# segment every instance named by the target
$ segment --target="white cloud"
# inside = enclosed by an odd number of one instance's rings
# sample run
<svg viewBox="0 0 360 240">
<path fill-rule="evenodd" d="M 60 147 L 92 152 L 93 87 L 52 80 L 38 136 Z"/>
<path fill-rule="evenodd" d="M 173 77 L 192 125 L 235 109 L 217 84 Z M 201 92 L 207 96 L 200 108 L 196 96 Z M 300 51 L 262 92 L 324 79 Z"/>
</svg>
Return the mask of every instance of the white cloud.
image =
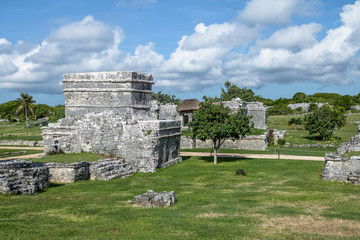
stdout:
<svg viewBox="0 0 360 240">
<path fill-rule="evenodd" d="M 80 21 L 63 26 L 56 30 L 45 40 L 39 45 L 31 45 L 20 42 L 14 46 L 5 39 L 0 39 L 0 65 L 2 70 L 0 72 L 0 88 L 5 89 L 15 89 L 19 91 L 23 89 L 33 92 L 39 92 L 52 93 L 61 91 L 60 81 L 63 73 L 72 72 L 107 70 L 120 70 L 151 71 L 154 66 L 158 66 L 163 60 L 163 56 L 158 54 L 153 49 L 155 44 L 151 43 L 145 46 L 138 46 L 135 51 L 135 55 L 123 52 L 118 48 L 125 36 L 122 29 L 119 26 L 112 29 L 107 25 L 101 22 L 95 20 L 91 15 Z M 4 45 L 8 51 L 3 51 Z"/>
<path fill-rule="evenodd" d="M 301 50 L 307 48 L 311 47 L 318 42 L 316 38 L 316 33 L 318 33 L 322 28 L 321 24 L 312 23 L 306 24 L 299 26 L 294 26 L 278 30 L 268 39 L 258 42 L 257 47 L 266 48 L 285 49 L 296 52 Z"/>
<path fill-rule="evenodd" d="M 247 2 L 244 10 L 239 12 L 239 19 L 251 24 L 259 24 L 263 25 L 274 24 L 285 24 L 290 22 L 292 15 L 296 14 L 299 15 L 307 15 L 311 14 L 311 5 L 312 5 L 309 1 L 303 0 L 252 0 Z"/>
<path fill-rule="evenodd" d="M 344 7 L 344 11 L 341 14 L 343 25 L 337 28 L 328 30 L 326 37 L 319 41 L 315 39 L 314 34 L 321 29 L 319 25 L 310 24 L 280 30 L 272 35 L 269 39 L 258 42 L 258 46 L 250 53 L 237 55 L 225 64 L 225 71 L 230 77 L 232 81 L 245 86 L 259 87 L 271 83 L 287 83 L 308 81 L 320 83 L 325 85 L 334 84 L 347 84 L 351 82 L 356 70 L 355 63 L 359 61 L 358 55 L 360 48 L 359 39 L 357 35 L 360 28 L 360 23 L 356 14 L 360 9 L 359 1 L 353 5 Z M 294 51 L 296 45 L 300 47 Z"/>
<path fill-rule="evenodd" d="M 264 28 L 252 27 L 238 21 L 206 25 L 202 23 L 195 25 L 193 33 L 182 37 L 168 59 L 155 50 L 155 42 L 137 46 L 133 53 L 123 52 L 120 47 L 125 35 L 121 27 L 111 27 L 89 16 L 80 21 L 65 25 L 54 31 L 40 45 L 32 45 L 24 42 L 12 43 L 4 38 L 0 38 L 0 88 L 20 91 L 52 93 L 61 91 L 60 81 L 62 73 L 105 70 L 129 70 L 152 73 L 157 86 L 179 91 L 198 91 L 230 80 L 242 86 L 253 87 L 260 87 L 270 83 L 287 83 L 309 81 L 325 84 L 347 84 L 360 74 L 359 60 L 360 40 L 360 22 L 359 18 L 360 2 L 345 6 L 340 16 L 342 25 L 337 28 L 328 30 L 325 37 L 319 39 L 317 35 L 323 28 L 320 24 L 312 23 L 278 29 L 267 39 L 261 38 L 259 31 Z M 271 14 L 263 16 L 259 14 L 266 8 L 268 1 L 252 0 L 240 15 L 253 24 L 250 20 L 252 4 L 259 4 L 258 23 L 286 23 L 296 11 L 295 7 L 306 0 L 276 1 L 272 5 L 280 4 L 278 15 L 282 11 L 289 10 L 284 17 L 277 20 Z"/>
</svg>

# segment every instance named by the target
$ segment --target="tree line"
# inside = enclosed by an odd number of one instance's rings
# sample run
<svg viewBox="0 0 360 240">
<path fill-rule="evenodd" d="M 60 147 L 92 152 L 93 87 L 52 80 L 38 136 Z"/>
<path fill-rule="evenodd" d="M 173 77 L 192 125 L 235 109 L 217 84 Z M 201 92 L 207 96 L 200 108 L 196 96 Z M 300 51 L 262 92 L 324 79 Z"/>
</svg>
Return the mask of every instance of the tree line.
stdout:
<svg viewBox="0 0 360 240">
<path fill-rule="evenodd" d="M 24 121 L 29 128 L 28 120 L 36 120 L 40 118 L 48 118 L 50 122 L 56 122 L 57 120 L 65 117 L 65 106 L 63 105 L 49 106 L 45 104 L 35 104 L 36 102 L 31 95 L 25 93 L 21 93 L 19 98 L 15 99 L 15 100 L 0 104 L 0 119 L 4 119 L 15 122 L 16 121 Z"/>
</svg>

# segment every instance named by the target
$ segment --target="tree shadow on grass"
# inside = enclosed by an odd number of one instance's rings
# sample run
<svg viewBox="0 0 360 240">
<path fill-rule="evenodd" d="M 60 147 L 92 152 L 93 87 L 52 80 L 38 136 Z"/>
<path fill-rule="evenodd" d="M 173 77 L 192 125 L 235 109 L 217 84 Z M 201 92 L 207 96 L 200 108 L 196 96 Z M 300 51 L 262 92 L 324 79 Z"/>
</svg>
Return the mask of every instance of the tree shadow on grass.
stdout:
<svg viewBox="0 0 360 240">
<path fill-rule="evenodd" d="M 246 158 L 237 156 L 235 157 L 236 156 L 232 157 L 234 156 L 221 157 L 221 153 L 219 156 L 218 154 L 218 164 L 222 162 L 237 162 L 239 161 L 250 160 L 250 158 Z M 207 162 L 213 162 L 214 160 L 214 158 L 212 157 L 199 157 L 200 160 L 203 160 Z"/>
<path fill-rule="evenodd" d="M 66 184 L 56 183 L 49 183 L 49 187 L 53 188 L 58 187 L 60 187 Z"/>
</svg>

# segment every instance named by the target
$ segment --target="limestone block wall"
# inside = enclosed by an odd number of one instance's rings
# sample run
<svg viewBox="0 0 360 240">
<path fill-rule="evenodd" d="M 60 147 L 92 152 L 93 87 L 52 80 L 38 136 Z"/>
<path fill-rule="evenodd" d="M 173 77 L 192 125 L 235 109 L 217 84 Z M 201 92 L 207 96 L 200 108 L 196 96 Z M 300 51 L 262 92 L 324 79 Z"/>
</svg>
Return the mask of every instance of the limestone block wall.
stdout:
<svg viewBox="0 0 360 240">
<path fill-rule="evenodd" d="M 264 150 L 267 148 L 268 144 L 267 140 L 267 136 L 268 135 L 265 134 L 261 135 L 257 135 L 247 136 L 241 139 L 234 140 L 228 139 L 223 143 L 222 148 L 229 149 L 235 149 L 256 150 Z M 192 138 L 182 137 L 181 142 L 181 148 L 183 149 L 204 148 L 212 148 L 212 140 L 200 141 L 202 140 L 196 139 L 195 142 Z"/>
<path fill-rule="evenodd" d="M 15 145 L 22 146 L 43 146 L 43 141 L 33 141 L 17 140 L 1 140 L 0 143 L 0 145 L 13 145 L 17 146 Z"/>
<path fill-rule="evenodd" d="M 129 120 L 121 120 L 113 111 L 107 111 L 100 113 L 91 113 L 86 115 L 81 119 L 74 120 L 68 119 L 64 119 L 55 124 L 51 124 L 48 128 L 43 128 L 43 136 L 45 149 L 45 153 L 53 151 L 55 146 L 66 153 L 92 152 L 98 154 L 105 154 L 119 157 L 124 159 L 133 167 L 135 171 L 152 172 L 158 167 L 164 167 L 180 161 L 179 152 L 181 130 L 180 121 L 164 120 L 141 121 Z"/>
<path fill-rule="evenodd" d="M 49 186 L 49 172 L 47 168 L 41 165 L 30 162 L 24 161 L 15 160 L 9 161 L 0 162 L 0 194 L 17 194 L 15 195 L 24 194 L 29 195 L 34 194 L 43 189 Z"/>
<path fill-rule="evenodd" d="M 45 163 L 45 165 L 49 170 L 49 181 L 51 182 L 62 183 L 72 183 L 77 181 L 88 180 L 90 176 L 89 171 L 89 163 L 84 161 L 80 162 L 70 163 L 69 164 L 61 163 Z"/>
<path fill-rule="evenodd" d="M 294 104 L 288 104 L 288 108 L 289 107 L 293 110 L 294 110 L 300 107 L 303 109 L 301 110 L 307 112 L 309 108 L 310 104 L 311 103 L 296 103 Z M 315 103 L 318 107 L 319 108 L 325 105 L 325 103 Z"/>
<path fill-rule="evenodd" d="M 242 105 L 242 107 L 245 111 L 247 116 L 251 116 L 252 117 L 250 121 L 250 122 L 254 124 L 254 128 L 262 129 L 266 129 L 267 127 L 267 118 L 266 116 L 267 108 L 263 106 L 263 103 L 259 102 L 243 102 Z"/>
<path fill-rule="evenodd" d="M 322 171 L 321 178 L 322 180 L 341 181 L 348 181 L 356 184 L 360 184 L 360 156 L 354 156 L 349 158 L 345 158 L 340 156 L 336 154 L 326 154 L 325 157 L 325 162 L 324 167 Z"/>
<path fill-rule="evenodd" d="M 106 159 L 97 161 L 90 163 L 90 179 L 93 180 L 110 180 L 114 178 L 119 177 L 123 178 L 132 175 L 134 172 L 131 165 L 127 164 L 123 159 Z"/>
<path fill-rule="evenodd" d="M 337 152 L 338 154 L 342 154 L 350 152 L 360 151 L 360 124 L 358 127 L 358 132 L 355 136 L 351 137 L 349 141 L 342 144 L 338 147 Z"/>
<path fill-rule="evenodd" d="M 129 72 L 116 71 L 112 72 L 97 72 L 79 73 L 63 74 L 63 91 L 65 99 L 65 113 L 66 117 L 80 118 L 86 114 L 91 113 L 98 113 L 104 110 L 111 110 L 120 116 L 127 119 L 148 119 L 149 115 L 151 95 L 151 88 L 154 83 L 151 75 L 143 74 L 139 74 L 135 72 Z"/>
</svg>

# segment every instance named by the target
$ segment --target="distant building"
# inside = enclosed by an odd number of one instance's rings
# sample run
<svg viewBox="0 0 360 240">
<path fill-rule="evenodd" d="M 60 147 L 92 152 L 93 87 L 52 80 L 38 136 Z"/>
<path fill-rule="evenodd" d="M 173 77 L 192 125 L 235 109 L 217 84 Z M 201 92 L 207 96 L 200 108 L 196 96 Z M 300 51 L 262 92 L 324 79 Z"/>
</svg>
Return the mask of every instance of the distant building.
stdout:
<svg viewBox="0 0 360 240">
<path fill-rule="evenodd" d="M 195 111 L 199 109 L 200 102 L 196 99 L 185 99 L 177 106 L 177 110 L 179 114 L 179 120 L 181 120 L 182 124 L 183 127 L 187 126 L 188 123 L 192 121 L 192 115 Z"/>
</svg>

